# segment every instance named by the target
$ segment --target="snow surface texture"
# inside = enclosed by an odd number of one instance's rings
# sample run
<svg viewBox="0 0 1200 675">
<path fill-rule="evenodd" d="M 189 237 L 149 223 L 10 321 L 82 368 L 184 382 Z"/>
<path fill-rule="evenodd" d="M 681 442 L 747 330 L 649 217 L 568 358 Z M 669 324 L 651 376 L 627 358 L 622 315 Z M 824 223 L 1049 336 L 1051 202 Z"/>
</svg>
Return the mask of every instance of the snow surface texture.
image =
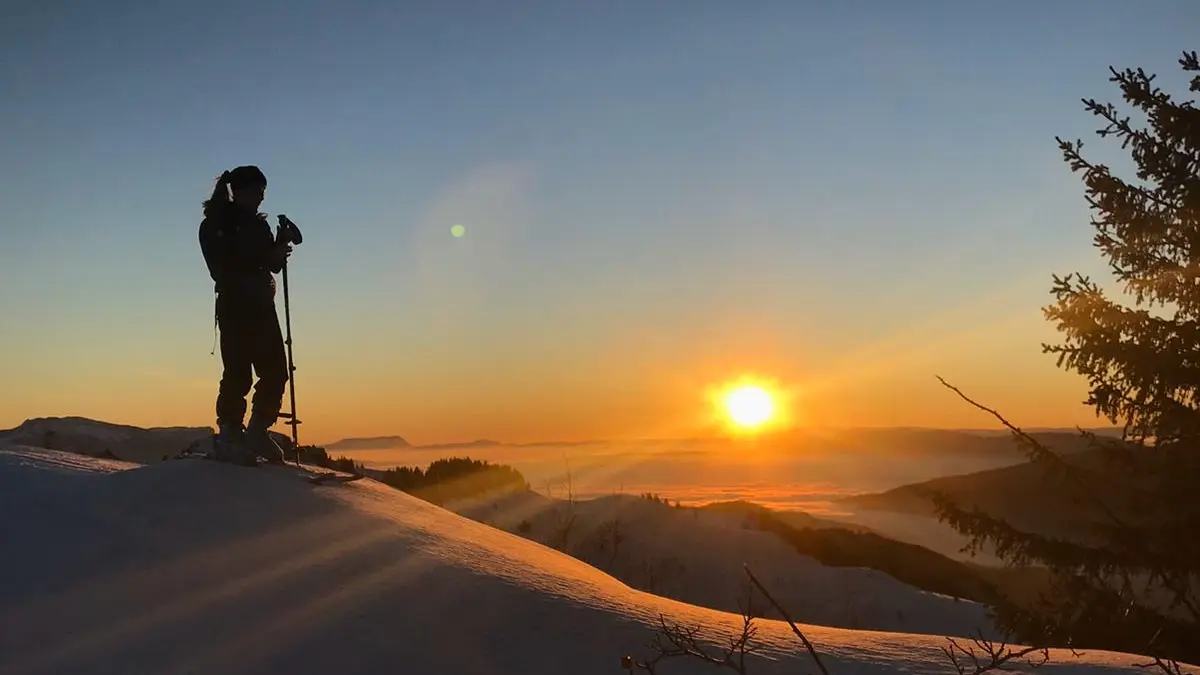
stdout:
<svg viewBox="0 0 1200 675">
<path fill-rule="evenodd" d="M 27 479 L 37 481 L 36 474 L 43 472 L 49 472 L 59 476 L 79 476 L 97 474 L 105 474 L 138 467 L 140 464 L 83 455 L 67 451 L 50 450 L 39 447 L 19 445 L 5 445 L 0 448 L 0 470 L 6 476 L 15 476 L 20 471 L 29 471 Z"/>
<path fill-rule="evenodd" d="M 631 496 L 602 497 L 569 504 L 529 493 L 521 493 L 447 506 L 455 512 L 568 552 L 637 588 L 704 607 L 739 613 L 740 587 L 745 580 L 743 565 L 748 565 L 797 621 L 849 628 L 970 637 L 981 633 L 988 639 L 1003 639 L 981 604 L 920 590 L 875 569 L 827 566 L 810 556 L 801 554 L 773 533 L 744 527 L 745 515 L 672 507 L 667 504 Z M 569 537 L 561 537 L 570 518 Z"/>
<path fill-rule="evenodd" d="M 21 675 L 59 673 L 180 675 L 188 673 L 323 675 L 362 673 L 615 674 L 622 654 L 644 657 L 661 613 L 670 621 L 704 626 L 717 643 L 740 631 L 741 618 L 633 590 L 599 570 L 569 556 L 406 495 L 370 479 L 339 486 L 314 486 L 297 479 L 289 467 L 248 468 L 182 459 L 108 473 L 81 466 L 82 477 L 44 471 L 45 489 L 20 495 L 8 489 L 30 476 L 9 460 L 0 467 L 0 674 Z M 946 640 L 933 636 L 803 626 L 833 675 L 953 672 L 940 651 Z M 756 639 L 766 658 L 750 660 L 748 671 L 755 674 L 817 672 L 784 622 L 761 620 Z M 1077 656 L 1059 650 L 1037 673 L 1142 673 L 1136 656 L 1094 651 Z M 659 673 L 712 673 L 714 667 L 688 658 L 661 663 Z"/>
</svg>

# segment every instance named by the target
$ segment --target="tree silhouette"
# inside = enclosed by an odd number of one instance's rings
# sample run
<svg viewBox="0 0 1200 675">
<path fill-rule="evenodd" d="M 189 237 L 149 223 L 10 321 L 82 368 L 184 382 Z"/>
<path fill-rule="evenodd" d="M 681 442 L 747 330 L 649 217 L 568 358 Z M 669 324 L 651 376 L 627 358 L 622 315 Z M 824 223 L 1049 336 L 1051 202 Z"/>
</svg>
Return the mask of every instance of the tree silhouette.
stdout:
<svg viewBox="0 0 1200 675">
<path fill-rule="evenodd" d="M 1019 530 L 1001 519 L 933 494 L 939 517 L 972 539 L 971 548 L 987 544 L 1007 563 L 1045 565 L 1052 579 L 1050 590 L 1034 600 L 999 603 L 997 620 L 1023 638 L 1054 646 L 1097 647 L 1148 654 L 1157 658 L 1200 662 L 1200 482 L 1200 144 L 1200 113 L 1193 101 L 1177 102 L 1141 69 L 1110 70 L 1125 102 L 1144 117 L 1145 126 L 1136 126 L 1113 105 L 1084 98 L 1085 109 L 1103 120 L 1100 138 L 1116 137 L 1136 165 L 1135 177 L 1119 178 L 1106 166 L 1084 158 L 1081 143 L 1056 139 L 1070 170 L 1082 174 L 1095 231 L 1094 242 L 1126 295 L 1124 305 L 1084 275 L 1053 276 L 1053 303 L 1043 310 L 1065 338 L 1061 345 L 1042 345 L 1045 353 L 1057 354 L 1057 367 L 1083 374 L 1089 384 L 1088 405 L 1124 430 L 1123 439 L 1106 441 L 1091 435 L 1092 450 L 1074 459 L 1058 456 L 992 410 L 959 393 L 965 400 L 998 417 L 1010 430 L 1032 460 L 1050 470 L 1086 517 L 1078 534 L 1067 537 Z M 1200 73 L 1195 51 L 1178 60 L 1184 73 Z M 1187 75 L 1191 92 L 1200 91 L 1200 75 Z"/>
<path fill-rule="evenodd" d="M 436 504 L 443 504 L 450 500 L 468 498 L 499 491 L 529 490 L 529 483 L 520 472 L 511 466 L 463 457 L 452 457 L 435 460 L 424 471 L 418 467 L 394 467 L 378 473 L 377 478 L 385 484 Z"/>
</svg>

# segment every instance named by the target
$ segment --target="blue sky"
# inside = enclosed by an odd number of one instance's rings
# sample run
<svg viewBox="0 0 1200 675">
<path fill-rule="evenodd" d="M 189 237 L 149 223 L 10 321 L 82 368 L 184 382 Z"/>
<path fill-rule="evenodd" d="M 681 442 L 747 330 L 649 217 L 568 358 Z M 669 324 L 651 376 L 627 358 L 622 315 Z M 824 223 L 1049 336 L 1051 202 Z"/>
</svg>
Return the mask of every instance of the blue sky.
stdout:
<svg viewBox="0 0 1200 675">
<path fill-rule="evenodd" d="M 1097 267 L 1080 184 L 1060 159 L 1053 136 L 1083 137 L 1103 160 L 1121 156 L 1095 139 L 1080 97 L 1117 100 L 1107 67 L 1141 66 L 1178 82 L 1177 59 L 1200 23 L 1195 2 L 1063 2 L 1057 3 L 547 2 L 125 2 L 108 5 L 49 1 L 6 4 L 0 22 L 0 84 L 4 88 L 0 250 L 1 382 L 0 426 L 41 415 L 80 414 L 141 424 L 210 424 L 219 362 L 212 348 L 212 294 L 196 241 L 200 204 L 223 168 L 259 164 L 271 180 L 264 211 L 288 213 L 306 232 L 290 275 L 300 395 L 317 436 L 399 432 L 430 440 L 479 435 L 522 437 L 647 433 L 684 424 L 688 388 L 748 370 L 793 382 L 840 379 L 832 363 L 889 362 L 828 394 L 823 416 L 889 423 L 979 422 L 931 383 L 936 370 L 1018 408 L 1048 386 L 1057 398 L 1026 405 L 1070 423 L 1081 389 L 1037 345 L 1053 336 L 1037 309 L 1049 301 L 1050 273 Z M 884 410 L 898 394 L 913 404 L 901 414 Z M 462 240 L 448 235 L 455 222 L 468 228 Z"/>
</svg>

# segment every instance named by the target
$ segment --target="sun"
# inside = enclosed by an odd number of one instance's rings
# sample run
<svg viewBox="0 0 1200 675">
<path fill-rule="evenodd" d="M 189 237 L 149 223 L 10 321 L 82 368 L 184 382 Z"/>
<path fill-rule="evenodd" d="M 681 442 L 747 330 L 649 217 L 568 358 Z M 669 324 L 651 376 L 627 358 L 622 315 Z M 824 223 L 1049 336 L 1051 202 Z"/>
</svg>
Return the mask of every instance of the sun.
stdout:
<svg viewBox="0 0 1200 675">
<path fill-rule="evenodd" d="M 775 403 L 771 394 L 761 386 L 749 384 L 735 386 L 724 395 L 722 402 L 725 412 L 731 422 L 737 426 L 746 429 L 756 429 L 771 421 L 775 414 Z"/>
<path fill-rule="evenodd" d="M 708 414 L 701 423 L 707 428 L 721 435 L 728 434 L 739 438 L 759 437 L 791 429 L 797 422 L 795 409 L 800 392 L 796 384 L 782 382 L 774 378 L 748 374 L 742 374 L 734 378 L 712 382 L 705 387 L 705 397 L 709 405 Z"/>
</svg>

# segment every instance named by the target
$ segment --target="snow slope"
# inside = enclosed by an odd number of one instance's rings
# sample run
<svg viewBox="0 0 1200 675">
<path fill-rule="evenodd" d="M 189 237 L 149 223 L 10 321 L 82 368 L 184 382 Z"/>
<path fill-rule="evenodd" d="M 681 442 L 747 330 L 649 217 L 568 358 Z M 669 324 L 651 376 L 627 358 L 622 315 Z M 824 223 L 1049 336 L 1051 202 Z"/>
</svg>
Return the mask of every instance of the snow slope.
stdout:
<svg viewBox="0 0 1200 675">
<path fill-rule="evenodd" d="M 828 566 L 797 551 L 774 533 L 745 527 L 743 514 L 680 508 L 638 497 L 618 495 L 568 503 L 525 492 L 492 499 L 446 505 L 453 511 L 562 550 L 608 572 L 631 586 L 700 606 L 738 613 L 744 565 L 748 565 L 797 620 L 838 627 L 970 637 L 980 633 L 989 639 L 1001 639 L 983 605 L 920 590 L 876 569 Z M 571 525 L 563 537 L 568 517 Z"/>
<path fill-rule="evenodd" d="M 288 467 L 250 469 L 195 460 L 180 460 L 47 483 L 47 489 L 14 497 L 8 489 L 29 474 L 0 462 L 0 599 L 0 674 L 21 675 L 60 673 L 181 675 L 187 673 L 322 675 L 364 673 L 614 674 L 624 653 L 644 656 L 659 616 L 720 631 L 715 637 L 738 631 L 741 618 L 635 591 L 600 571 L 562 553 L 429 504 L 368 479 L 341 486 L 313 486 L 295 478 Z M 939 649 L 946 641 L 934 636 L 805 627 L 833 674 L 952 672 Z M 757 638 L 769 659 L 750 663 L 750 674 L 816 672 L 785 624 L 762 620 Z M 1038 672 L 1141 673 L 1135 656 L 1093 652 L 1078 657 L 1058 651 Z M 679 660 L 666 663 L 659 673 L 714 673 L 708 664 Z"/>
<path fill-rule="evenodd" d="M 73 484 L 75 479 L 96 476 L 140 466 L 132 463 L 86 456 L 74 453 L 20 445 L 0 446 L 0 476 L 4 477 L 0 494 L 0 503 L 35 493 L 42 490 L 60 488 L 64 483 Z"/>
</svg>

